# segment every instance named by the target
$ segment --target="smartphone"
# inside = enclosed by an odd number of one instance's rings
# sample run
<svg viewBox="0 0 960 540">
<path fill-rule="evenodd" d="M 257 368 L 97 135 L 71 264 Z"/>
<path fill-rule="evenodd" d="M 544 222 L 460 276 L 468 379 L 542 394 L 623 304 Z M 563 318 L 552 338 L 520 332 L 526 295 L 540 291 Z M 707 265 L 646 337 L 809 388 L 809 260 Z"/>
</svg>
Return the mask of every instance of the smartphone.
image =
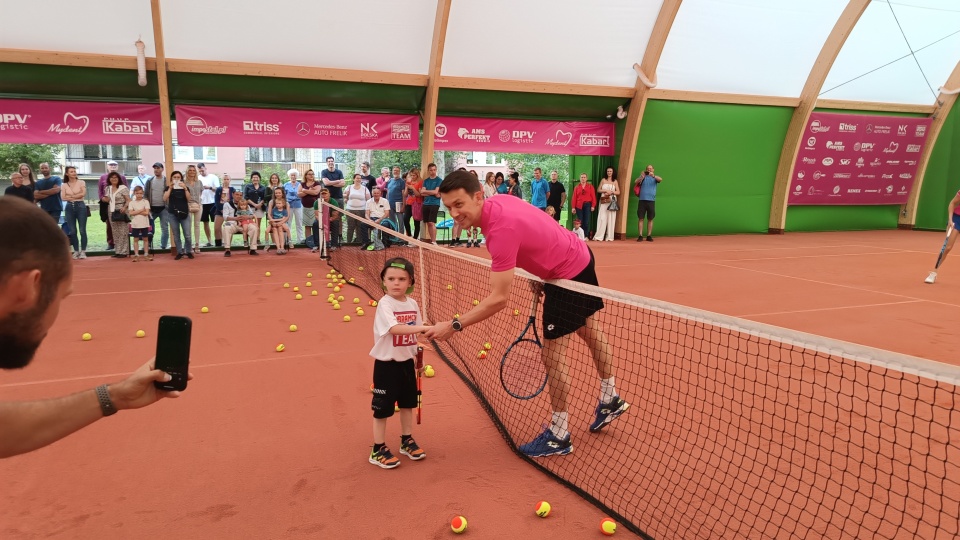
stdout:
<svg viewBox="0 0 960 540">
<path fill-rule="evenodd" d="M 191 342 L 192 322 L 190 318 L 177 316 L 160 316 L 159 323 L 155 364 L 155 368 L 171 375 L 172 379 L 166 382 L 155 381 L 154 384 L 158 389 L 166 391 L 182 391 L 186 389 L 187 383 Z"/>
</svg>

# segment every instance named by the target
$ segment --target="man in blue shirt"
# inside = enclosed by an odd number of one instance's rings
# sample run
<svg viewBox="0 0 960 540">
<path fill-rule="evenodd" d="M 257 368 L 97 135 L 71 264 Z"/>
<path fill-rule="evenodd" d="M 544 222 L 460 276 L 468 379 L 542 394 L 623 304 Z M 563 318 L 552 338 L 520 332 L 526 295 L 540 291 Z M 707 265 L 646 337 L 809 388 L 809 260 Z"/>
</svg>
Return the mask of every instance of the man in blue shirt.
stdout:
<svg viewBox="0 0 960 540">
<path fill-rule="evenodd" d="M 422 239 L 425 242 L 436 244 L 436 225 L 441 199 L 440 201 L 438 188 L 442 182 L 443 178 L 437 176 L 437 167 L 435 163 L 429 163 L 427 169 L 428 173 L 428 177 L 424 179 L 421 194 L 424 198 L 422 210 L 423 222 L 425 226 Z"/>
<path fill-rule="evenodd" d="M 639 200 L 637 209 L 638 217 L 638 227 L 639 235 L 637 239 L 638 242 L 644 239 L 644 218 L 646 215 L 648 226 L 647 241 L 653 241 L 652 233 L 653 229 L 655 213 L 655 200 L 657 187 L 660 182 L 662 182 L 662 178 L 654 174 L 654 165 L 648 165 L 643 175 L 635 180 L 635 185 L 634 190 L 639 195 Z"/>
<path fill-rule="evenodd" d="M 547 204 L 547 196 L 550 190 L 549 183 L 542 176 L 542 169 L 538 167 L 534 169 L 534 177 L 531 183 L 530 189 L 531 197 L 530 201 L 532 205 L 543 211 L 545 211 Z"/>
<path fill-rule="evenodd" d="M 291 242 L 296 235 L 298 244 L 303 243 L 303 207 L 302 202 L 298 194 L 301 184 L 298 179 L 298 171 L 292 168 L 288 173 L 290 180 L 283 185 L 285 196 L 288 206 L 288 225 L 290 229 Z"/>
<path fill-rule="evenodd" d="M 59 224 L 60 219 L 63 208 L 60 195 L 61 191 L 62 179 L 58 176 L 51 176 L 49 163 L 41 163 L 39 167 L 41 179 L 37 180 L 35 187 L 34 198 L 40 205 L 41 209 L 51 216 Z"/>
<path fill-rule="evenodd" d="M 329 191 L 330 198 L 337 201 L 339 207 L 343 209 L 343 189 L 346 185 L 344 178 L 343 172 L 335 167 L 335 158 L 331 156 L 326 158 L 327 168 L 321 172 L 321 182 L 323 187 Z M 339 248 L 342 230 L 342 224 L 341 217 L 338 215 L 335 219 L 331 219 L 329 223 L 330 231 L 330 242 L 332 248 Z"/>
</svg>

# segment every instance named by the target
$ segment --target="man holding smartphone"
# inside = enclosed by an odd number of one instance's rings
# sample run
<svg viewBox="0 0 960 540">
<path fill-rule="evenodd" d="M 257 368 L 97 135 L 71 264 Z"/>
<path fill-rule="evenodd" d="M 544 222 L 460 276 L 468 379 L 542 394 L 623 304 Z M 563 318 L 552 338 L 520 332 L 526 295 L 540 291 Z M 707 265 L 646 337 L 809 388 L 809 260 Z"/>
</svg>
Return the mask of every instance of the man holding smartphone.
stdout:
<svg viewBox="0 0 960 540">
<path fill-rule="evenodd" d="M 0 202 L 0 228 L 4 233 L 0 238 L 0 369 L 19 369 L 27 366 L 58 316 L 61 302 L 72 292 L 72 266 L 65 237 L 55 223 L 37 206 L 15 197 L 1 197 Z M 57 441 L 118 410 L 142 408 L 166 397 L 177 398 L 180 392 L 164 392 L 156 389 L 154 383 L 170 381 L 170 375 L 154 368 L 154 361 L 150 360 L 123 381 L 52 399 L 15 402 L 8 401 L 0 402 L 0 459 L 36 450 Z"/>
</svg>

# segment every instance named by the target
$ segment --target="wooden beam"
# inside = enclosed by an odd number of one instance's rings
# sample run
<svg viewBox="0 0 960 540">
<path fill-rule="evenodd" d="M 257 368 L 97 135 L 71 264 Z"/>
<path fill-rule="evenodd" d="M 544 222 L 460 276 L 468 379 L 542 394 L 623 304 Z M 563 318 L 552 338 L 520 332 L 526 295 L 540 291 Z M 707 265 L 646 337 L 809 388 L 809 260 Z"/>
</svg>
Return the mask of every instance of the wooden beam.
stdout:
<svg viewBox="0 0 960 540">
<path fill-rule="evenodd" d="M 52 65 L 137 70 L 137 60 L 136 55 L 129 56 L 62 52 L 19 49 L 0 48 L 0 62 Z M 155 58 L 146 57 L 146 70 L 156 70 Z"/>
<path fill-rule="evenodd" d="M 621 200 L 629 201 L 632 191 L 634 162 L 643 113 L 651 90 L 638 75 L 632 99 L 629 105 L 627 120 L 620 144 L 620 156 L 618 170 L 618 177 L 620 181 Z M 664 0 L 653 27 L 653 31 L 648 42 L 640 66 L 642 73 L 652 81 L 656 81 L 656 71 L 666 41 L 681 4 L 681 0 Z M 621 209 L 618 213 L 615 231 L 615 238 L 624 240 L 629 217 L 628 204 L 621 204 Z"/>
<path fill-rule="evenodd" d="M 945 122 L 958 97 L 957 93 L 944 94 L 943 90 L 954 91 L 960 88 L 960 62 L 958 62 L 942 89 L 936 101 L 939 106 L 933 114 L 931 125 L 927 137 L 927 142 L 919 159 L 916 177 L 906 204 L 902 206 L 898 225 L 902 228 L 913 228 L 916 223 L 916 213 L 927 166 L 935 145 Z"/>
<path fill-rule="evenodd" d="M 172 130 L 171 115 L 164 48 L 164 41 L 161 11 L 159 0 L 150 0 L 154 38 L 159 95 L 159 102 L 161 113 L 162 139 L 164 150 L 164 160 L 165 166 L 164 173 L 168 178 L 173 170 Z M 170 223 L 171 245 L 170 243 L 171 253 L 176 251 L 173 241 L 174 229 Z M 194 240 L 199 243 L 199 238 Z"/>
<path fill-rule="evenodd" d="M 521 81 L 515 80 L 463 77 L 440 76 L 440 84 L 441 88 L 454 88 L 488 90 L 514 92 L 548 93 L 557 94 L 627 98 L 634 97 L 634 88 L 626 87 L 548 82 Z"/>
<path fill-rule="evenodd" d="M 833 109 L 865 111 L 905 113 L 912 113 L 929 115 L 934 112 L 935 107 L 931 105 L 922 105 L 859 101 L 826 99 L 818 99 L 815 106 L 816 108 L 825 109 Z"/>
<path fill-rule="evenodd" d="M 740 104 L 787 107 L 793 108 L 799 105 L 799 98 L 742 94 L 736 94 L 690 91 L 658 89 L 651 89 L 648 93 L 648 99 L 671 101 L 702 102 L 711 103 Z"/>
<path fill-rule="evenodd" d="M 230 62 L 178 59 L 167 59 L 167 69 L 172 72 L 271 77 L 303 79 L 417 86 L 426 86 L 428 76 L 412 74 L 317 67 L 238 62 Z"/>
<path fill-rule="evenodd" d="M 809 74 L 800 96 L 800 104 L 794 111 L 785 138 L 784 145 L 779 162 L 774 185 L 769 222 L 769 233 L 783 233 L 785 226 L 788 192 L 794 170 L 794 164 L 804 131 L 810 116 L 817 104 L 817 97 L 832 66 L 844 43 L 869 4 L 871 0 L 850 0 L 826 40 Z"/>
<path fill-rule="evenodd" d="M 421 148 L 422 154 L 422 163 L 421 174 L 425 179 L 427 165 L 433 161 L 436 121 L 443 55 L 451 5 L 451 0 L 438 0 L 433 35 L 429 67 L 429 73 L 423 111 L 423 131 Z"/>
</svg>

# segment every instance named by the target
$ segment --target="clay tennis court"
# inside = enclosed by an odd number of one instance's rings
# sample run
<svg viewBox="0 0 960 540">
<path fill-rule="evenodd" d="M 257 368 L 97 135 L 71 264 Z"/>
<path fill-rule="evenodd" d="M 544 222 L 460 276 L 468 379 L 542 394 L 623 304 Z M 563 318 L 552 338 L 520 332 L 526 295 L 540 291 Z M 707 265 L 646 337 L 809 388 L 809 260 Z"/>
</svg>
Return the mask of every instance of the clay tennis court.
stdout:
<svg viewBox="0 0 960 540">
<path fill-rule="evenodd" d="M 369 383 L 372 310 L 348 323 L 325 303 L 325 267 L 303 249 L 284 257 L 204 254 L 194 261 L 175 261 L 165 255 L 148 264 L 93 257 L 75 266 L 74 291 L 31 368 L 0 374 L 0 399 L 13 400 L 56 396 L 120 378 L 152 355 L 158 316 L 179 313 L 194 319 L 192 383 L 181 399 L 112 417 L 40 451 L 0 462 L 5 487 L 0 517 L 3 538 L 68 538 L 174 536 L 197 538 L 448 538 L 450 517 L 462 513 L 469 521 L 468 535 L 478 538 L 600 538 L 598 524 L 604 513 L 514 455 L 465 384 L 429 351 L 427 356 L 439 375 L 424 381 L 424 423 L 413 432 L 429 457 L 386 472 L 365 462 L 371 440 Z M 958 345 L 952 331 L 960 321 L 960 262 L 947 260 L 936 286 L 922 283 L 943 238 L 941 233 L 878 231 L 754 236 L 659 238 L 654 243 L 593 243 L 601 286 L 944 362 L 956 362 Z M 788 509 L 743 507 L 727 492 L 745 480 L 729 470 L 729 483 L 706 495 L 718 508 L 765 518 Z M 697 521 L 702 517 L 682 510 L 694 501 L 656 501 L 667 522 Z M 677 481 L 690 481 L 710 461 L 685 448 Z M 282 283 L 304 287 L 307 271 L 320 295 L 296 301 Z M 834 532 L 820 515 L 790 517 L 828 536 Z M 554 505 L 548 519 L 536 518 L 532 506 L 542 498 Z M 645 463 L 643 468 L 669 479 L 665 463 Z M 704 526 L 696 537 L 714 538 L 724 528 Z M 730 517 L 702 512 L 736 532 Z M 388 426 L 388 443 L 396 447 L 398 421 Z M 367 300 L 358 289 L 348 287 L 344 294 Z M 647 532 L 660 539 L 671 535 L 655 528 Z M 148 331 L 144 340 L 133 337 L 137 328 Z M 94 334 L 90 343 L 79 340 L 83 331 Z M 777 529 L 758 526 L 770 538 Z M 274 352 L 278 342 L 287 345 L 284 353 Z M 617 536 L 632 536 L 622 527 Z"/>
</svg>

